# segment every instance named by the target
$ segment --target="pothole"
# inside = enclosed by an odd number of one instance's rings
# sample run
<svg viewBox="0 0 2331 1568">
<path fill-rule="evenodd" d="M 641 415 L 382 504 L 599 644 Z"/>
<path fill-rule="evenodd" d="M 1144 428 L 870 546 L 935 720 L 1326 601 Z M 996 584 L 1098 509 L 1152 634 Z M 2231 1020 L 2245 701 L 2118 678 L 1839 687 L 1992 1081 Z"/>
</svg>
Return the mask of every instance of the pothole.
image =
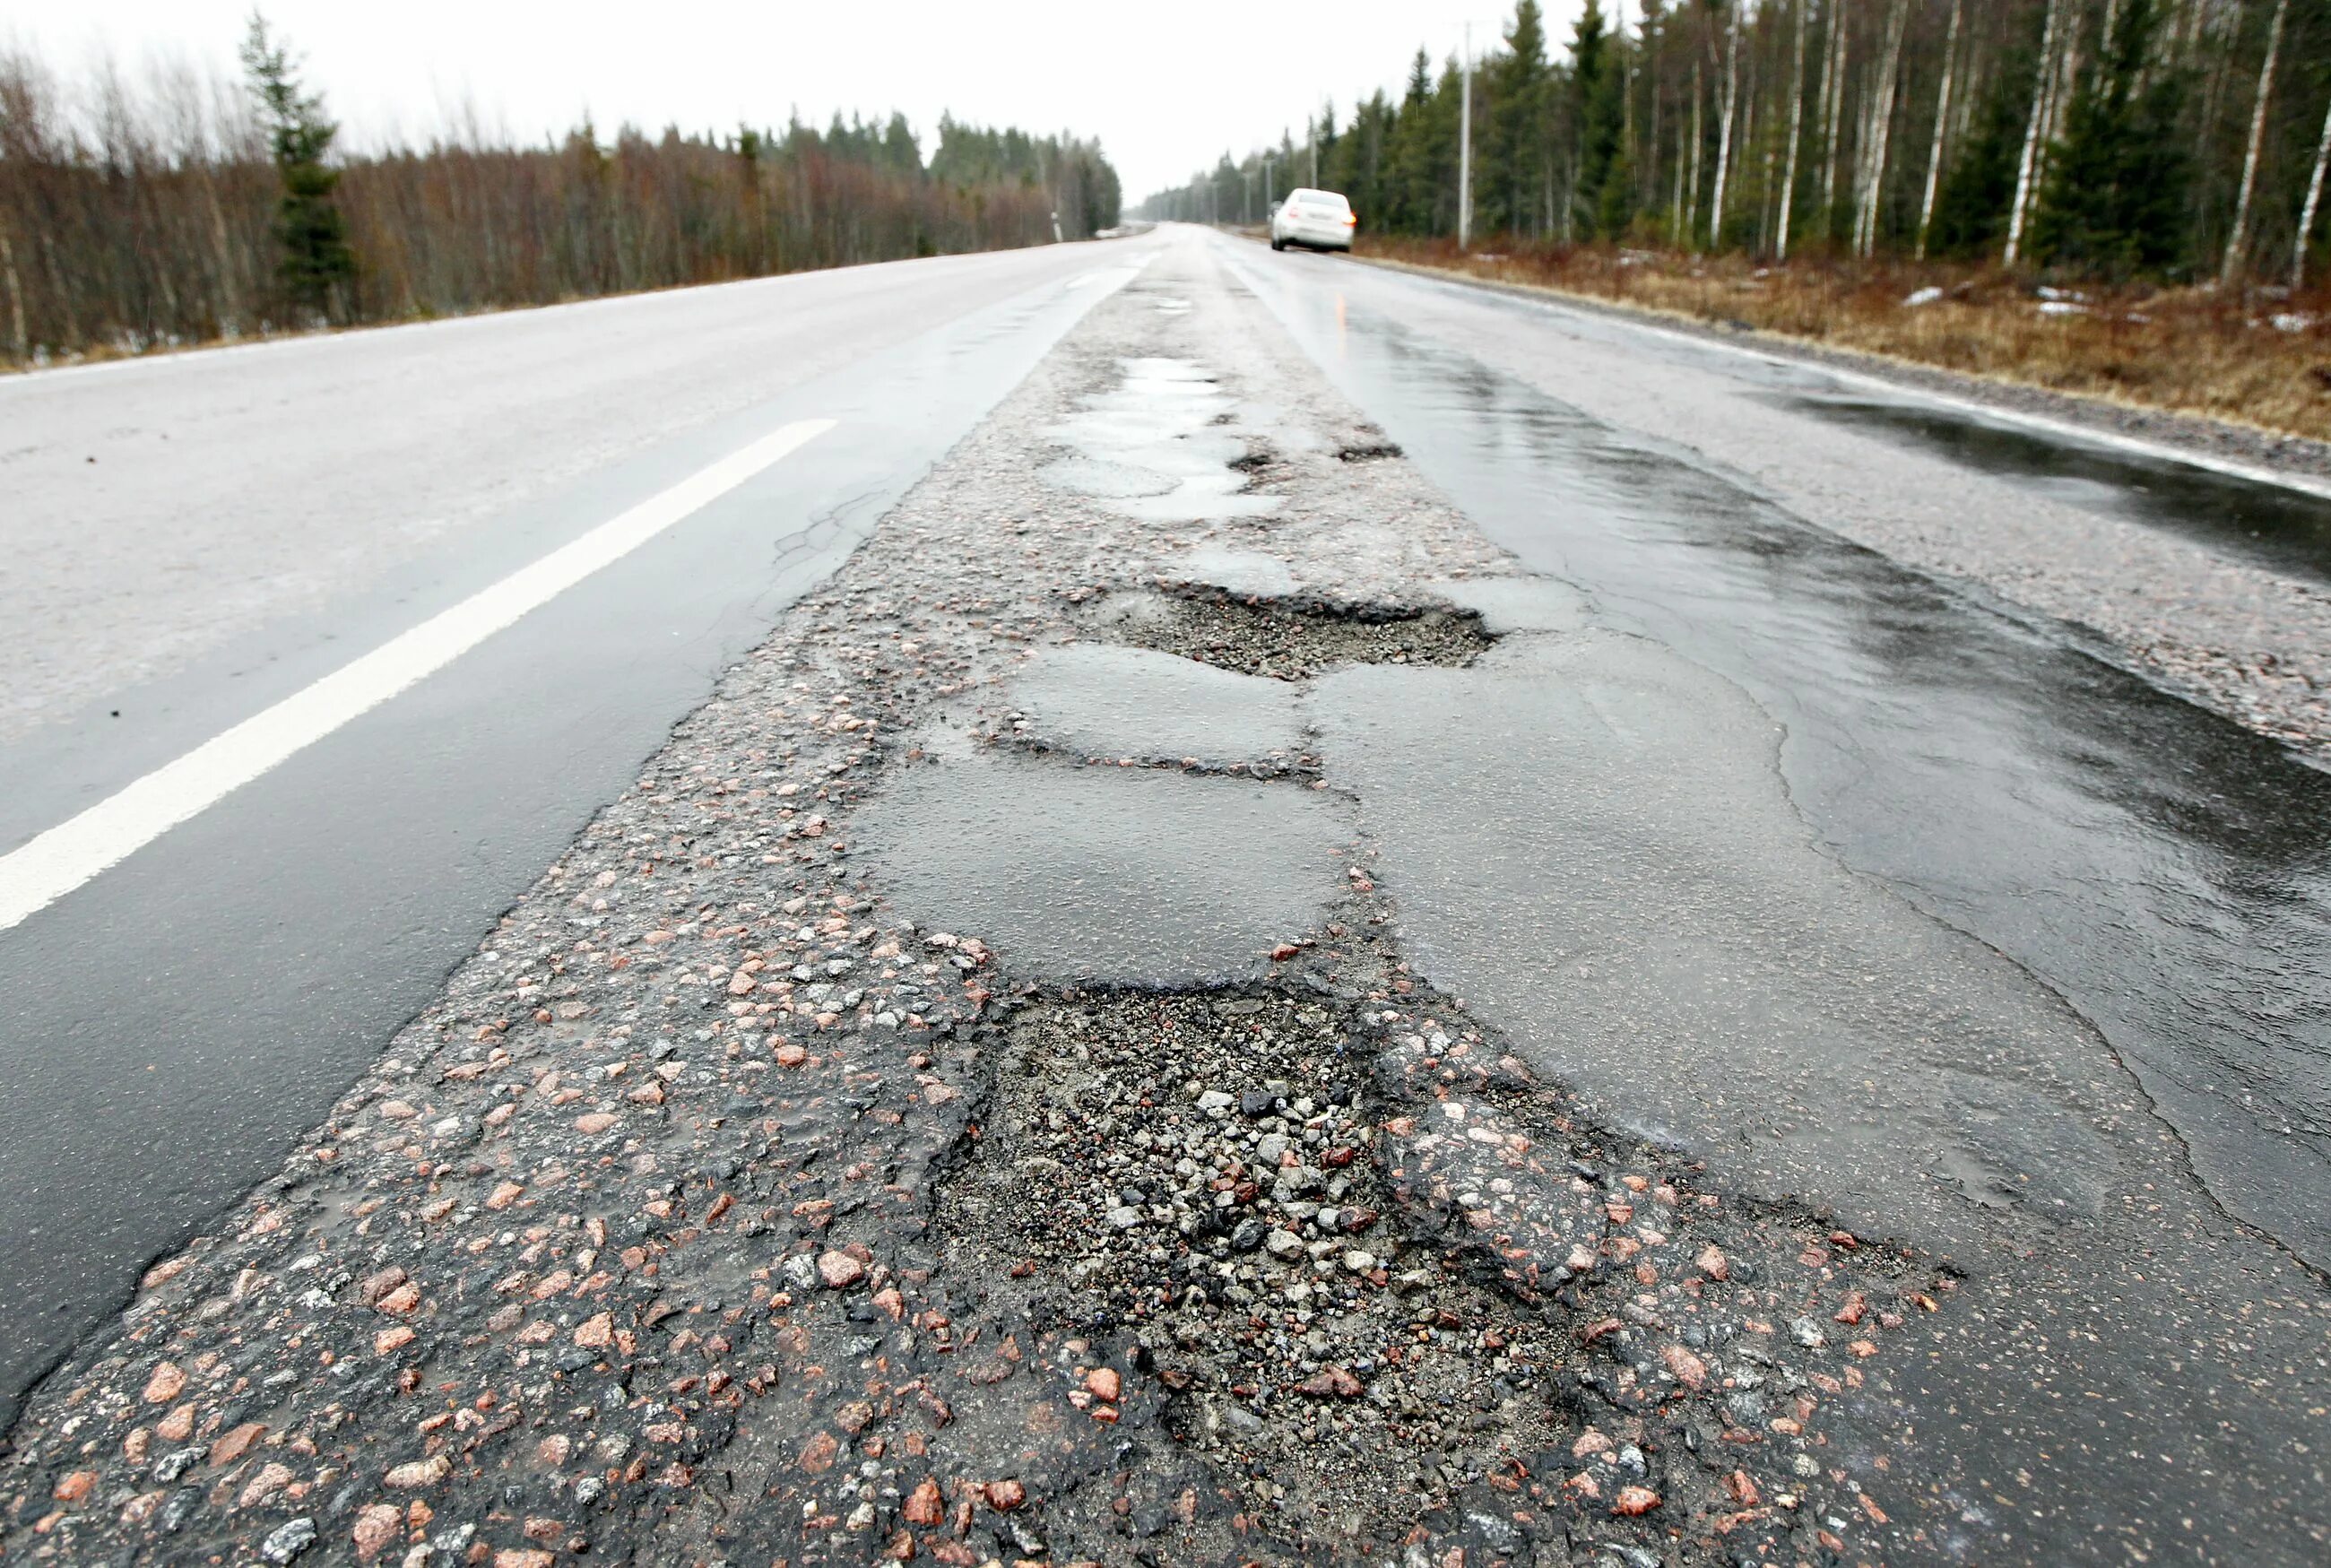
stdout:
<svg viewBox="0 0 2331 1568">
<path fill-rule="evenodd" d="M 1094 613 L 1095 631 L 1115 640 L 1245 673 L 1293 680 L 1352 664 L 1398 664 L 1460 667 L 1470 663 L 1494 641 L 1477 613 L 1433 608 L 1328 605 L 1314 601 L 1233 598 L 1224 595 L 1127 593 L 1108 598 Z"/>
<path fill-rule="evenodd" d="M 1339 461 L 1353 463 L 1397 459 L 1404 455 L 1403 449 L 1394 442 L 1382 442 L 1347 445 L 1341 448 L 1335 453 Z"/>
<path fill-rule="evenodd" d="M 1370 1072 L 1336 1007 L 1283 993 L 1129 993 L 1053 996 L 1023 1012 L 1011 1029 L 994 1106 L 973 1165 L 948 1187 L 934 1230 L 975 1256 L 1006 1256 L 1042 1298 L 1036 1315 L 1097 1337 L 1128 1340 L 1134 1364 L 1175 1393 L 1166 1427 L 1280 1529 L 1315 1543 L 1395 1538 L 1425 1512 L 1496 1497 L 1582 1429 L 1548 1381 L 1565 1359 L 1567 1318 L 1541 1316 L 1469 1277 L 1443 1248 L 1403 1234 Z M 1070 1399 L 1092 1413 L 1117 1398 L 1117 1373 L 1103 1373 Z"/>
<path fill-rule="evenodd" d="M 1251 1554 L 1369 1560 L 1403 1541 L 1468 1549 L 1465 1562 L 1539 1561 L 1565 1543 L 1621 1563 L 1756 1560 L 1828 1548 L 1845 1516 L 1883 1525 L 1884 1508 L 1860 1488 L 1886 1479 L 1885 1441 L 1860 1421 L 1888 1401 L 1881 1343 L 1954 1288 L 1954 1278 L 1800 1211 L 1718 1196 L 1689 1159 L 1599 1126 L 1568 1089 L 1537 1080 L 1480 1021 L 1403 976 L 1387 949 L 1339 921 L 1268 982 L 1246 988 L 1024 992 L 997 1025 L 997 1075 L 975 1141 L 936 1199 L 947 1275 L 994 1281 L 989 1306 L 1076 1357 L 1053 1369 L 1068 1422 L 1160 1421 L 1176 1453 L 1204 1462 Z M 1731 1555 L 1667 1554 L 1684 1537 L 1724 1540 Z M 1138 1538 L 1166 1526 L 1136 1510 L 1120 1527 Z M 1003 1361 L 967 1375 L 1009 1377 Z"/>
</svg>

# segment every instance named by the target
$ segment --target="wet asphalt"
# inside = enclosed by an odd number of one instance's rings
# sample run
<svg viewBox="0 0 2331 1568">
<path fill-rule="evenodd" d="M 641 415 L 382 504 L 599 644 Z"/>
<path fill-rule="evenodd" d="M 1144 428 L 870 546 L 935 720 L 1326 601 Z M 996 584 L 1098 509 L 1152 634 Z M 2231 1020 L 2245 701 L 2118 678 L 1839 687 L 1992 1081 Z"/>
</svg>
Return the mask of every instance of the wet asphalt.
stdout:
<svg viewBox="0 0 2331 1568">
<path fill-rule="evenodd" d="M 128 1293 L 142 1269 L 262 1177 L 442 984 L 454 965 L 785 606 L 834 571 L 893 502 L 1123 276 L 1126 252 L 1081 248 L 929 265 L 865 286 L 899 292 L 894 318 L 940 318 L 900 341 L 846 311 L 794 346 L 800 364 L 841 361 L 568 480 L 538 481 L 573 466 L 575 453 L 520 439 L 542 416 L 523 380 L 508 381 L 479 465 L 482 521 L 406 561 L 370 561 L 312 614 L 278 603 L 208 651 L 147 680 L 127 680 L 0 747 L 0 851 L 7 851 L 177 754 L 613 514 L 786 421 L 831 417 L 838 428 L 385 705 L 365 714 L 0 937 L 0 1426 L 43 1370 Z M 342 366 L 300 368 L 335 394 L 373 377 L 378 403 L 406 409 L 432 354 L 521 363 L 547 313 L 507 317 L 250 350 L 65 375 L 48 385 L 48 425 L 136 406 L 158 426 L 214 418 L 221 388 L 303 355 Z M 100 622 L 58 607 L 16 689 L 41 690 L 46 667 L 121 666 Z M 687 304 L 708 357 L 788 309 L 785 280 Z M 216 607 L 271 570 L 271 546 L 228 527 L 210 560 Z M 566 319 L 567 355 L 621 355 L 640 336 L 621 301 Z M 157 497 L 184 450 L 193 474 L 215 457 L 157 442 L 138 455 L 107 451 Z M 298 466 L 287 459 L 282 494 L 248 474 L 251 512 L 299 516 Z M 393 471 L 406 429 L 376 407 L 383 458 Z M 19 514 L 28 546 L 71 518 Z M 39 405 L 44 385 L 32 377 L 7 389 L 19 410 Z M 651 296 L 631 312 L 669 312 Z"/>
<path fill-rule="evenodd" d="M 2071 630 L 1900 567 L 1794 517 L 1694 453 L 1687 428 L 1670 434 L 1610 425 L 1404 324 L 1403 292 L 1434 286 L 1353 268 L 1263 271 L 1235 252 L 1237 266 L 1324 366 L 1497 543 L 1588 594 L 1607 626 L 1646 635 L 1746 691 L 1784 732 L 1773 765 L 1820 842 L 1846 865 L 2012 958 L 2071 1004 L 2128 1062 L 2179 1134 L 2217 1200 L 2318 1269 L 2331 1259 L 2331 777 L 2280 747 L 2116 668 Z M 1549 308 L 1475 294 L 1485 325 L 1513 339 Z M 1649 383 L 1675 375 L 1665 345 L 1647 345 L 1641 373 Z M 2235 481 L 2188 470 L 2183 482 L 2216 490 Z M 1910 399 L 1904 418 L 1944 418 Z"/>
<path fill-rule="evenodd" d="M 1797 408 L 1940 453 L 1969 470 L 2003 476 L 2080 507 L 2160 528 L 2318 585 L 2331 583 L 2331 497 L 2308 489 L 2266 485 L 2165 458 L 2153 459 L 2031 430 L 1956 409 L 1837 394 L 1787 398 Z"/>
<path fill-rule="evenodd" d="M 1584 595 L 1596 631 L 1542 645 L 1513 641 L 1469 671 L 1359 670 L 1329 679 L 1312 704 L 1328 777 L 1357 794 L 1424 974 L 1517 1031 L 1533 1056 L 1641 1134 L 1702 1152 L 1752 1191 L 1818 1203 L 1857 1229 L 1910 1239 L 1958 1259 L 1981 1294 L 1977 1321 L 1938 1334 L 1913 1400 L 1936 1443 L 1930 1525 L 1955 1553 L 2125 1537 L 2143 1550 L 2242 1526 L 2239 1515 L 2320 1508 L 2326 1392 L 2324 1277 L 2331 1234 L 2331 779 L 2288 751 L 2127 674 L 2084 633 L 1905 568 L 1800 518 L 1698 451 L 1688 423 L 1627 428 L 1561 397 L 1566 311 L 1305 257 L 1292 266 L 1224 242 L 1225 259 L 1337 384 L 1494 542 Z M 2271 543 L 2306 570 L 2309 500 L 2241 493 L 2224 476 L 2078 452 L 2060 465 L 2087 500 L 2150 518 L 2188 498 L 2180 529 L 2256 553 L 2245 519 L 2295 518 Z M 1916 434 L 1917 467 L 1870 480 L 1949 484 L 1949 471 L 2048 470 L 2037 438 L 1974 433 L 1913 398 L 1855 419 Z M 1738 366 L 1739 396 L 1765 399 L 1769 373 L 1646 335 L 1627 390 L 1642 407 L 1685 406 L 1690 382 Z M 1840 411 L 1798 398 L 1809 446 Z M 1538 348 L 1542 377 L 1514 373 Z"/>
</svg>

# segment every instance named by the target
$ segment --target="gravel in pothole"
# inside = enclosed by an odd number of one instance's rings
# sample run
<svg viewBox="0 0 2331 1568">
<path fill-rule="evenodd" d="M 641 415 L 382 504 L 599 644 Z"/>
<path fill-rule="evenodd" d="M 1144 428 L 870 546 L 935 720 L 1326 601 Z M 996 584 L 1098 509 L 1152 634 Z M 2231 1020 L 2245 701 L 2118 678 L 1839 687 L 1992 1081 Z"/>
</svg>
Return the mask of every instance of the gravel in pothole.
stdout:
<svg viewBox="0 0 2331 1568">
<path fill-rule="evenodd" d="M 1463 1275 L 1441 1246 L 1411 1244 L 1390 1217 L 1368 1074 L 1333 1010 L 1283 995 L 1144 993 L 1050 1000 L 1026 1011 L 1013 1028 L 996 1107 L 973 1166 L 949 1185 L 935 1231 L 963 1249 L 1016 1259 L 1013 1275 L 1042 1281 L 1065 1321 L 1138 1339 L 1138 1357 L 1178 1397 L 1166 1421 L 1178 1439 L 1213 1462 L 1280 1530 L 1318 1544 L 1394 1535 L 1493 1475 L 1505 1475 L 1575 1431 L 1545 1380 L 1562 1354 L 1557 1328 Z"/>
<path fill-rule="evenodd" d="M 1248 674 L 1299 680 L 1326 670 L 1355 664 L 1468 665 L 1493 642 L 1477 614 L 1437 609 L 1357 609 L 1295 602 L 1182 596 L 1135 592 L 1116 594 L 1102 602 L 1091 617 L 1096 634 Z"/>
</svg>

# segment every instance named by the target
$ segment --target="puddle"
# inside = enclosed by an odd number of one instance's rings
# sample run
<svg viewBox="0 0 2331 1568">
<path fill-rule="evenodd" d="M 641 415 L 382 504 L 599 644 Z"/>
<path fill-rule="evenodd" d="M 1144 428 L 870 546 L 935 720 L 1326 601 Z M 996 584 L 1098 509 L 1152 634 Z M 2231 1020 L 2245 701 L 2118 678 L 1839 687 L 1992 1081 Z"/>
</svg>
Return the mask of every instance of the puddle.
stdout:
<svg viewBox="0 0 2331 1568">
<path fill-rule="evenodd" d="M 2275 572 L 2299 575 L 2319 584 L 2331 584 L 2331 499 L 2246 480 L 2169 459 L 2152 459 L 2024 430 L 1945 409 L 1829 397 L 1793 397 L 1785 404 L 1934 451 L 1977 471 L 2014 477 L 2057 499 L 2114 518 L 2171 532 Z"/>
<path fill-rule="evenodd" d="M 1045 482 L 1093 497 L 1121 514 L 1156 523 L 1181 523 L 1270 516 L 1281 507 L 1281 498 L 1243 493 L 1249 476 L 1233 466 L 1251 458 L 1248 442 L 1222 429 L 1234 420 L 1236 404 L 1195 363 L 1165 358 L 1126 359 L 1125 377 L 1116 387 L 1085 400 L 1085 405 L 1050 432 L 1079 455 L 1038 470 Z"/>
<path fill-rule="evenodd" d="M 1293 681 L 1352 664 L 1465 665 L 1493 641 L 1477 613 L 1434 609 L 1347 610 L 1308 603 L 1185 596 L 1127 591 L 1107 599 L 1090 614 L 1096 634 L 1242 673 Z"/>
</svg>

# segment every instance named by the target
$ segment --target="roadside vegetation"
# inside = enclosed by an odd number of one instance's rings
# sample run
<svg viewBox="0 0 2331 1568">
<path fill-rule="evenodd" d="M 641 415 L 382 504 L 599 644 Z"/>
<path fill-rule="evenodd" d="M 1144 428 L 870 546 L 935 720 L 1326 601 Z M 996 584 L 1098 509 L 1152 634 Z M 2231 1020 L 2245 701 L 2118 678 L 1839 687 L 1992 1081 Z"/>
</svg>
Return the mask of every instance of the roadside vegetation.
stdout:
<svg viewBox="0 0 2331 1568">
<path fill-rule="evenodd" d="M 2331 434 L 2331 337 L 2321 332 L 2325 171 L 2331 159 L 2331 0 L 1643 0 L 1612 15 L 1589 0 L 1557 59 L 1537 0 L 1519 0 L 1502 35 L 1472 67 L 1417 52 L 1399 96 L 1375 90 L 1342 123 L 1332 103 L 1292 134 L 1147 199 L 1138 215 L 1251 223 L 1293 185 L 1317 184 L 1348 194 L 1376 253 L 1800 335 L 1845 347 L 2321 435 Z M 1470 207 L 1460 214 L 1460 147 L 1470 102 Z"/>
<path fill-rule="evenodd" d="M 929 158 L 904 118 L 714 133 L 620 128 L 610 138 L 587 121 L 560 138 L 523 146 L 466 116 L 422 145 L 347 149 L 320 96 L 301 81 L 296 57 L 254 17 L 238 80 L 169 64 L 132 79 L 109 62 L 68 82 L 26 46 L 0 46 L 0 364 L 29 365 L 337 325 L 409 319 L 904 257 L 1028 245 L 1085 236 L 1118 222 L 1118 177 L 1094 141 L 942 122 Z"/>
</svg>

